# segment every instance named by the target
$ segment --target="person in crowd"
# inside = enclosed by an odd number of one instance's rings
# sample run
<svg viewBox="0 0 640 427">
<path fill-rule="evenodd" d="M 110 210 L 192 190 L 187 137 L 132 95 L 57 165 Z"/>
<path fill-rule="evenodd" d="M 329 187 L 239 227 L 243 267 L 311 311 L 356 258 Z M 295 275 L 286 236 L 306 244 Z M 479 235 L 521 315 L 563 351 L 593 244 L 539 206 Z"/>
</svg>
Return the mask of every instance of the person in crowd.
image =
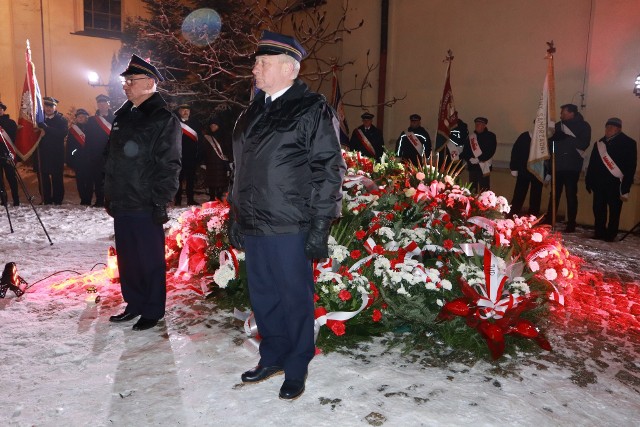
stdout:
<svg viewBox="0 0 640 427">
<path fill-rule="evenodd" d="M 468 143 L 469 136 L 468 125 L 461 119 L 457 117 L 457 122 L 456 127 L 450 130 L 448 139 L 445 139 L 440 133 L 436 137 L 436 144 L 435 151 L 437 155 L 437 166 L 441 167 L 445 162 L 449 163 L 461 160 L 461 156 L 465 147 Z M 456 118 L 458 114 L 456 110 L 455 114 Z"/>
<path fill-rule="evenodd" d="M 6 114 L 7 106 L 0 101 L 0 193 L 1 199 L 0 201 L 3 206 L 7 204 L 8 198 L 4 184 L 5 176 L 12 194 L 13 202 L 13 206 L 20 206 L 18 190 L 18 185 L 15 167 L 15 157 L 11 151 L 11 145 L 15 140 L 17 129 L 17 125 L 15 121 L 11 119 L 9 114 Z"/>
<path fill-rule="evenodd" d="M 567 211 L 566 225 L 563 232 L 570 233 L 575 231 L 578 206 L 578 182 L 583 163 L 585 152 L 589 147 L 591 136 L 591 127 L 585 120 L 575 104 L 566 104 L 561 106 L 560 121 L 555 124 L 555 131 L 550 140 L 550 151 L 555 159 L 555 170 L 551 173 L 555 173 L 555 206 L 556 212 L 562 195 L 563 187 L 566 193 Z M 551 197 L 545 221 L 547 224 L 556 223 L 552 216 L 553 209 Z"/>
<path fill-rule="evenodd" d="M 64 197 L 64 187 L 63 176 L 65 160 L 65 140 L 68 130 L 68 121 L 61 113 L 57 111 L 58 100 L 48 96 L 43 98 L 43 106 L 45 118 L 43 122 L 37 124 L 43 131 L 43 135 L 34 154 L 34 168 L 37 172 L 39 183 L 39 187 L 43 204 L 48 205 L 52 204 L 57 205 L 61 205 Z"/>
<path fill-rule="evenodd" d="M 101 94 L 96 97 L 97 110 L 94 116 L 90 117 L 86 126 L 86 136 L 88 156 L 88 160 L 90 164 L 90 182 L 89 186 L 90 190 L 88 199 L 89 204 L 95 193 L 95 202 L 94 207 L 104 207 L 104 164 L 105 160 L 104 153 L 115 117 L 111 109 L 109 96 Z"/>
<path fill-rule="evenodd" d="M 181 153 L 181 133 L 180 120 L 169 110 L 165 101 L 157 91 L 157 84 L 164 80 L 156 66 L 133 54 L 127 68 L 121 73 L 124 91 L 128 100 L 116 111 L 106 150 L 105 177 L 105 209 L 114 219 L 115 240 L 122 295 L 126 305 L 124 311 L 109 318 L 110 322 L 127 322 L 141 316 L 132 328 L 135 332 L 155 327 L 165 314 L 166 290 L 165 240 L 163 225 L 168 221 L 167 206 L 173 199 L 178 187 Z"/>
<path fill-rule="evenodd" d="M 232 158 L 230 137 L 229 133 L 222 130 L 222 122 L 218 117 L 214 116 L 209 119 L 207 127 L 203 135 L 202 151 L 204 155 L 206 170 L 206 182 L 209 189 L 209 196 L 211 201 L 217 199 L 222 201 L 229 186 L 229 177 L 231 170 L 231 162 Z"/>
<path fill-rule="evenodd" d="M 67 137 L 66 144 L 66 163 L 75 173 L 76 183 L 81 205 L 90 206 L 93 192 L 92 189 L 92 167 L 86 140 L 86 130 L 89 114 L 85 109 L 80 108 L 76 110 L 74 123 L 70 126 Z"/>
<path fill-rule="evenodd" d="M 186 184 L 187 205 L 196 205 L 195 197 L 195 185 L 197 168 L 200 161 L 200 152 L 201 136 L 202 132 L 198 123 L 195 119 L 190 118 L 191 108 L 188 104 L 183 104 L 177 107 L 177 114 L 180 119 L 182 131 L 182 168 L 180 174 L 178 190 L 174 200 L 176 207 L 181 205 L 184 181 Z"/>
<path fill-rule="evenodd" d="M 372 124 L 373 114 L 366 112 L 361 115 L 362 125 L 355 129 L 352 133 L 349 144 L 349 150 L 358 151 L 364 155 L 379 161 L 384 153 L 384 142 L 382 132 Z"/>
<path fill-rule="evenodd" d="M 413 114 L 409 116 L 410 124 L 406 131 L 402 131 L 396 143 L 395 152 L 398 157 L 402 159 L 407 160 L 417 166 L 424 163 L 430 157 L 431 151 L 431 139 L 426 129 L 421 126 L 421 116 L 417 114 Z"/>
<path fill-rule="evenodd" d="M 264 31 L 258 43 L 253 70 L 256 86 L 260 91 L 238 119 L 233 132 L 234 176 L 230 194 L 229 239 L 234 248 L 244 249 L 251 304 L 260 336 L 260 361 L 256 367 L 241 374 L 243 383 L 257 383 L 284 372 L 285 378 L 278 395 L 281 399 L 294 400 L 304 392 L 308 366 L 315 354 L 314 333 L 314 287 L 312 260 L 328 258 L 328 239 L 332 222 L 341 212 L 341 186 L 346 167 L 341 154 L 338 119 L 324 97 L 311 91 L 307 85 L 297 78 L 301 60 L 307 53 L 296 39 L 287 35 Z"/>
<path fill-rule="evenodd" d="M 539 180 L 528 169 L 528 161 L 532 136 L 531 131 L 526 131 L 519 135 L 514 144 L 511 151 L 510 167 L 511 173 L 516 179 L 511 205 L 510 216 L 516 215 L 520 216 L 524 214 L 523 210 L 523 206 L 530 187 L 528 215 L 540 216 L 540 210 L 542 190 L 543 183 Z"/>
<path fill-rule="evenodd" d="M 618 232 L 620 216 L 623 202 L 627 202 L 637 166 L 637 142 L 622 132 L 622 120 L 615 117 L 607 120 L 605 126 L 605 134 L 596 144 L 592 151 L 586 173 L 585 182 L 587 191 L 593 194 L 594 238 L 611 242 L 615 241 Z"/>
<path fill-rule="evenodd" d="M 484 117 L 476 117 L 474 120 L 475 127 L 474 131 L 467 140 L 461 157 L 467 161 L 468 173 L 472 191 L 479 193 L 486 190 L 490 190 L 490 174 L 492 167 L 492 159 L 495 154 L 497 147 L 497 142 L 496 135 L 487 129 L 488 119 Z"/>
</svg>

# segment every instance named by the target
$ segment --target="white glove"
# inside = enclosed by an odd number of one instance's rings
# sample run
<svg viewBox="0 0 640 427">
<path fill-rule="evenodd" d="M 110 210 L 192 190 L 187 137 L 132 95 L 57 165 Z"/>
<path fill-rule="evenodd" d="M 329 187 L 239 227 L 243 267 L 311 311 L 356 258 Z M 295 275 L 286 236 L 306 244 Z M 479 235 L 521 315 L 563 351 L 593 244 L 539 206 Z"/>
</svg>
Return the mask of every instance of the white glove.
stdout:
<svg viewBox="0 0 640 427">
<path fill-rule="evenodd" d="M 550 177 L 552 176 L 547 174 L 544 179 L 545 183 L 549 183 L 550 182 L 552 177 Z"/>
<path fill-rule="evenodd" d="M 479 160 L 475 157 L 471 157 L 469 161 L 472 164 L 479 164 Z"/>
<path fill-rule="evenodd" d="M 623 202 L 627 202 L 629 197 L 629 193 L 625 193 L 627 194 L 622 194 L 620 197 L 620 198 Z"/>
<path fill-rule="evenodd" d="M 517 170 L 513 170 L 512 169 L 511 174 L 513 177 L 517 177 L 518 176 L 518 172 Z"/>
</svg>

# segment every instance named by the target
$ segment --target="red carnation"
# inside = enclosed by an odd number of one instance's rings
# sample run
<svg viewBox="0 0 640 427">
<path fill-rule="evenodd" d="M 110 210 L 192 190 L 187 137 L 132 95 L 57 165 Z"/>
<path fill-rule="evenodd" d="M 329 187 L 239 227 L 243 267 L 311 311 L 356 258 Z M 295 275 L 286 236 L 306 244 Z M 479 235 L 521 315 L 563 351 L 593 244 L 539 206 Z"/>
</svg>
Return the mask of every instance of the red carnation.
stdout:
<svg viewBox="0 0 640 427">
<path fill-rule="evenodd" d="M 394 214 L 393 213 L 389 213 L 386 215 L 386 219 L 390 221 L 393 221 L 394 217 Z"/>
<path fill-rule="evenodd" d="M 366 232 L 362 230 L 360 230 L 356 232 L 355 235 L 358 240 L 360 240 L 364 239 L 365 236 L 366 238 Z"/>
<path fill-rule="evenodd" d="M 314 293 L 314 303 L 318 301 L 320 298 L 318 294 L 316 293 Z"/>
<path fill-rule="evenodd" d="M 352 297 L 351 293 L 348 291 L 344 289 L 339 292 L 338 297 L 343 301 L 347 301 L 351 299 Z"/>
<path fill-rule="evenodd" d="M 442 218 L 442 221 L 446 222 L 450 222 L 451 220 L 451 218 L 449 214 L 444 214 Z"/>
<path fill-rule="evenodd" d="M 445 225 L 445 228 L 448 230 L 450 230 L 454 228 L 454 227 L 453 223 L 449 222 L 448 221 Z"/>
<path fill-rule="evenodd" d="M 345 334 L 345 326 L 343 322 L 334 320 L 327 320 L 327 326 L 336 336 L 340 336 Z"/>
<path fill-rule="evenodd" d="M 356 260 L 360 258 L 361 254 L 361 251 L 359 250 L 352 250 L 350 254 L 351 258 Z"/>
<path fill-rule="evenodd" d="M 454 242 L 450 239 L 446 239 L 443 243 L 443 247 L 447 250 L 451 250 L 453 248 L 454 244 Z"/>
<path fill-rule="evenodd" d="M 381 320 L 382 316 L 382 314 L 380 310 L 376 309 L 374 309 L 372 315 L 372 319 L 374 322 L 378 322 Z"/>
</svg>

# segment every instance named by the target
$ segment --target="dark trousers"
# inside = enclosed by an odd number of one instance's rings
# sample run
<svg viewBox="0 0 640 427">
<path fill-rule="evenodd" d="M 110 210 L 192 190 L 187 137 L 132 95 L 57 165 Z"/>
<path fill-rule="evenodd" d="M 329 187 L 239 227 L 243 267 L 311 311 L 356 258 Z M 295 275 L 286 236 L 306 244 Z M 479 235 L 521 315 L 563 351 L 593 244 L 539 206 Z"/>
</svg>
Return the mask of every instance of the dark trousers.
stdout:
<svg viewBox="0 0 640 427">
<path fill-rule="evenodd" d="M 104 206 L 104 176 L 103 167 L 92 169 L 91 180 L 92 191 L 95 193 L 95 202 L 96 206 Z"/>
<path fill-rule="evenodd" d="M 165 314 L 166 293 L 165 237 L 162 225 L 155 224 L 152 220 L 151 212 L 127 212 L 114 214 L 114 225 L 116 249 L 122 296 L 127 305 L 125 311 L 136 314 L 149 319 L 161 319 Z"/>
<path fill-rule="evenodd" d="M 8 183 L 11 190 L 14 205 L 18 205 L 19 203 L 18 185 L 16 176 L 16 172 L 14 166 L 6 159 L 0 157 L 0 183 L 2 190 L 6 191 L 4 186 L 3 173 L 6 178 Z M 3 199 L 3 204 L 7 201 Z M 7 195 L 3 196 L 7 198 Z"/>
<path fill-rule="evenodd" d="M 490 175 L 484 176 L 481 168 L 477 165 L 469 165 L 469 181 L 471 184 L 471 191 L 479 194 L 480 193 L 487 190 L 490 190 Z"/>
<path fill-rule="evenodd" d="M 194 201 L 194 192 L 196 173 L 196 167 L 183 167 L 180 172 L 179 179 L 179 187 L 175 197 L 175 204 L 180 205 L 182 198 L 183 189 L 182 188 L 182 183 L 186 181 L 186 189 L 187 203 L 191 205 Z"/>
<path fill-rule="evenodd" d="M 44 204 L 61 204 L 63 200 L 64 196 L 63 169 L 62 167 L 52 171 L 43 171 L 38 174 L 40 180 L 41 194 Z"/>
<path fill-rule="evenodd" d="M 84 167 L 76 169 L 76 182 L 81 204 L 84 205 L 90 205 L 93 194 L 92 172 L 89 168 Z"/>
<path fill-rule="evenodd" d="M 614 240 L 618 233 L 620 216 L 623 203 L 619 194 L 619 187 L 615 188 L 605 188 L 593 189 L 593 209 L 594 219 L 595 237 L 602 238 L 609 240 Z M 607 222 L 607 215 L 608 217 L 608 225 Z"/>
<path fill-rule="evenodd" d="M 564 188 L 566 192 L 567 210 L 567 217 L 566 222 L 571 225 L 575 225 L 576 221 L 578 205 L 578 199 L 577 194 L 580 171 L 556 171 L 555 190 L 555 205 L 557 210 L 560 202 L 563 189 Z M 551 220 L 552 209 L 551 198 L 548 207 L 547 216 L 548 220 Z"/>
<path fill-rule="evenodd" d="M 517 215 L 521 215 L 523 206 L 530 186 L 529 206 L 528 214 L 538 216 L 540 212 L 542 189 L 542 183 L 532 174 L 527 170 L 520 170 L 517 177 L 511 204 L 511 210 L 510 214 Z"/>
<path fill-rule="evenodd" d="M 259 349 L 261 357 L 259 364 L 265 366 L 283 366 L 286 379 L 303 379 L 306 375 L 308 365 L 315 353 L 314 332 L 314 286 L 311 262 L 304 254 L 304 244 L 307 233 L 302 233 L 270 236 L 245 236 L 245 247 L 246 265 L 251 303 L 259 333 L 262 338 Z"/>
</svg>

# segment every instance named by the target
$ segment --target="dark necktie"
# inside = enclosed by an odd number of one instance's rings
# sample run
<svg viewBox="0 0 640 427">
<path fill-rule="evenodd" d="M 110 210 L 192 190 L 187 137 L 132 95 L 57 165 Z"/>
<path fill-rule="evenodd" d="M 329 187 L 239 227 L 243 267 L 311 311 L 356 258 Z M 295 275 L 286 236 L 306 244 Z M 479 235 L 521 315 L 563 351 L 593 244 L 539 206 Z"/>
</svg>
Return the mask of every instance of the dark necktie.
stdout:
<svg viewBox="0 0 640 427">
<path fill-rule="evenodd" d="M 272 101 L 271 96 L 267 96 L 265 100 L 265 107 L 268 108 L 269 108 L 272 103 Z"/>
</svg>

